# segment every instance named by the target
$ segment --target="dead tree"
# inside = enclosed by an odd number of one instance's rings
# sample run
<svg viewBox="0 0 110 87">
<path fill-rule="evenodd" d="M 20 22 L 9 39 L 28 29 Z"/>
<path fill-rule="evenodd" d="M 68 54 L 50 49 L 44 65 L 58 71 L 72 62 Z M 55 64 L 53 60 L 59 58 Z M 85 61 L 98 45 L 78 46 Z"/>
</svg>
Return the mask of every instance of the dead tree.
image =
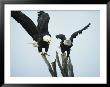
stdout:
<svg viewBox="0 0 110 87">
<path fill-rule="evenodd" d="M 56 52 L 56 57 L 58 65 L 60 69 L 61 73 L 63 77 L 74 77 L 73 69 L 73 65 L 72 65 L 70 57 L 68 57 L 67 58 L 66 53 L 61 54 L 61 57 L 62 65 L 59 59 L 58 52 Z"/>
<path fill-rule="evenodd" d="M 45 54 L 42 54 L 42 58 L 43 58 L 47 66 L 50 73 L 52 77 L 57 77 L 56 64 L 56 58 L 55 61 L 50 64 L 48 60 L 49 59 L 47 59 Z"/>
<path fill-rule="evenodd" d="M 58 54 L 58 52 L 56 52 L 56 58 L 54 62 L 50 63 L 49 62 L 45 54 L 42 55 L 42 59 L 43 58 L 45 62 L 52 77 L 57 77 L 56 63 L 57 60 L 57 62 L 59 67 L 62 75 L 64 77 L 74 77 L 73 69 L 73 65 L 72 65 L 70 57 L 68 57 L 67 58 L 66 53 L 61 54 L 61 61 L 60 60 Z M 62 64 L 61 62 L 62 61 Z"/>
</svg>

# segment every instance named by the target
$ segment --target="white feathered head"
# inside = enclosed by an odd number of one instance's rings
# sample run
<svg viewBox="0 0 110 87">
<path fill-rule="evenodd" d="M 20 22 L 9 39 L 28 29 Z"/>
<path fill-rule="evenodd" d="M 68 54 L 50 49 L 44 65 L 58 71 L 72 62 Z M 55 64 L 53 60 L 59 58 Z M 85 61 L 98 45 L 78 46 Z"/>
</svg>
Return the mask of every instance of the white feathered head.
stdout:
<svg viewBox="0 0 110 87">
<path fill-rule="evenodd" d="M 51 41 L 51 37 L 49 35 L 45 35 L 44 37 L 43 35 L 43 41 L 48 42 L 50 43 Z"/>
<path fill-rule="evenodd" d="M 64 42 L 64 45 L 71 46 L 72 43 L 71 40 L 64 40 L 63 44 Z"/>
</svg>

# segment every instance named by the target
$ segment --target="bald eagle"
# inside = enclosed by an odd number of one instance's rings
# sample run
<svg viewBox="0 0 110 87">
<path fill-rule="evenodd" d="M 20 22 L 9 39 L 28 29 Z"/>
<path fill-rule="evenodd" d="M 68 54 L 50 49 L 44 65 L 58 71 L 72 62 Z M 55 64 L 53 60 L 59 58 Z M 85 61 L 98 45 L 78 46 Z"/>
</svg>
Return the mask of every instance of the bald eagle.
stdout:
<svg viewBox="0 0 110 87">
<path fill-rule="evenodd" d="M 61 39 L 60 46 L 62 54 L 63 53 L 66 51 L 67 51 L 67 57 L 69 57 L 71 48 L 73 45 L 73 38 L 77 38 L 75 37 L 79 35 L 77 34 L 82 34 L 82 31 L 87 29 L 90 25 L 90 23 L 82 29 L 77 31 L 73 33 L 69 39 L 67 40 L 64 34 L 62 34 L 56 35 L 56 37 L 57 39 Z"/>
<path fill-rule="evenodd" d="M 21 25 L 27 32 L 32 38 L 36 43 L 37 41 L 38 48 L 38 52 L 42 53 L 42 48 L 45 48 L 45 53 L 47 53 L 49 48 L 49 44 L 51 40 L 51 35 L 49 33 L 48 29 L 48 25 L 50 18 L 47 12 L 46 14 L 44 11 L 39 11 L 38 14 L 38 20 L 37 18 L 38 25 L 36 26 L 32 20 L 30 18 L 20 11 L 11 11 L 11 17 L 13 17 L 17 22 L 21 24 Z M 33 45 L 35 45 L 34 43 Z"/>
</svg>

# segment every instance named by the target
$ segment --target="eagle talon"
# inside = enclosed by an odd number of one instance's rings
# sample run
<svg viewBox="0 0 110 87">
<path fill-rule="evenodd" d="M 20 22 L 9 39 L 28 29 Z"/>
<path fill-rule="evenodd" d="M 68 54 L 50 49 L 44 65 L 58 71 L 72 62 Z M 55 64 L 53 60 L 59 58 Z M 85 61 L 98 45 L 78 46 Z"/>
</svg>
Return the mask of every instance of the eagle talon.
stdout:
<svg viewBox="0 0 110 87">
<path fill-rule="evenodd" d="M 45 55 L 50 56 L 49 53 L 48 55 L 46 51 L 44 54 Z"/>
<path fill-rule="evenodd" d="M 46 53 L 48 52 L 43 52 L 45 53 L 41 52 L 41 55 L 47 56 L 45 55 L 49 56 L 51 56 Z"/>
<path fill-rule="evenodd" d="M 42 51 L 41 54 L 42 56 L 45 55 Z"/>
</svg>

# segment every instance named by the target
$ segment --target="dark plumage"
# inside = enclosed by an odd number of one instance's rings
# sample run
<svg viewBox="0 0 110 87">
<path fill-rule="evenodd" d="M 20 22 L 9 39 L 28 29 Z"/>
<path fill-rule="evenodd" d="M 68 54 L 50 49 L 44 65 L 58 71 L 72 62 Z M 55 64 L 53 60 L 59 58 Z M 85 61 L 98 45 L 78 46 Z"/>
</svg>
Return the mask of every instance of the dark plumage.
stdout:
<svg viewBox="0 0 110 87">
<path fill-rule="evenodd" d="M 48 29 L 48 25 L 50 18 L 47 12 L 46 14 L 44 11 L 39 11 L 38 14 L 38 20 L 37 18 L 38 25 L 36 26 L 32 20 L 30 18 L 20 11 L 11 11 L 11 17 L 13 17 L 17 22 L 21 24 L 21 25 L 33 39 L 34 40 L 37 42 L 38 46 L 38 51 L 41 52 L 42 52 L 42 48 L 45 48 L 45 52 L 47 52 L 49 47 L 50 39 L 51 35 L 49 33 Z"/>
<path fill-rule="evenodd" d="M 69 57 L 70 52 L 71 48 L 73 45 L 73 38 L 77 38 L 75 37 L 79 35 L 77 34 L 82 34 L 82 31 L 87 29 L 90 25 L 90 23 L 82 29 L 77 31 L 73 33 L 69 39 L 70 40 L 66 40 L 66 39 L 65 35 L 61 34 L 57 35 L 56 36 L 57 39 L 61 39 L 60 45 L 61 49 L 61 51 L 63 54 L 66 50 L 67 52 L 67 57 Z"/>
</svg>

